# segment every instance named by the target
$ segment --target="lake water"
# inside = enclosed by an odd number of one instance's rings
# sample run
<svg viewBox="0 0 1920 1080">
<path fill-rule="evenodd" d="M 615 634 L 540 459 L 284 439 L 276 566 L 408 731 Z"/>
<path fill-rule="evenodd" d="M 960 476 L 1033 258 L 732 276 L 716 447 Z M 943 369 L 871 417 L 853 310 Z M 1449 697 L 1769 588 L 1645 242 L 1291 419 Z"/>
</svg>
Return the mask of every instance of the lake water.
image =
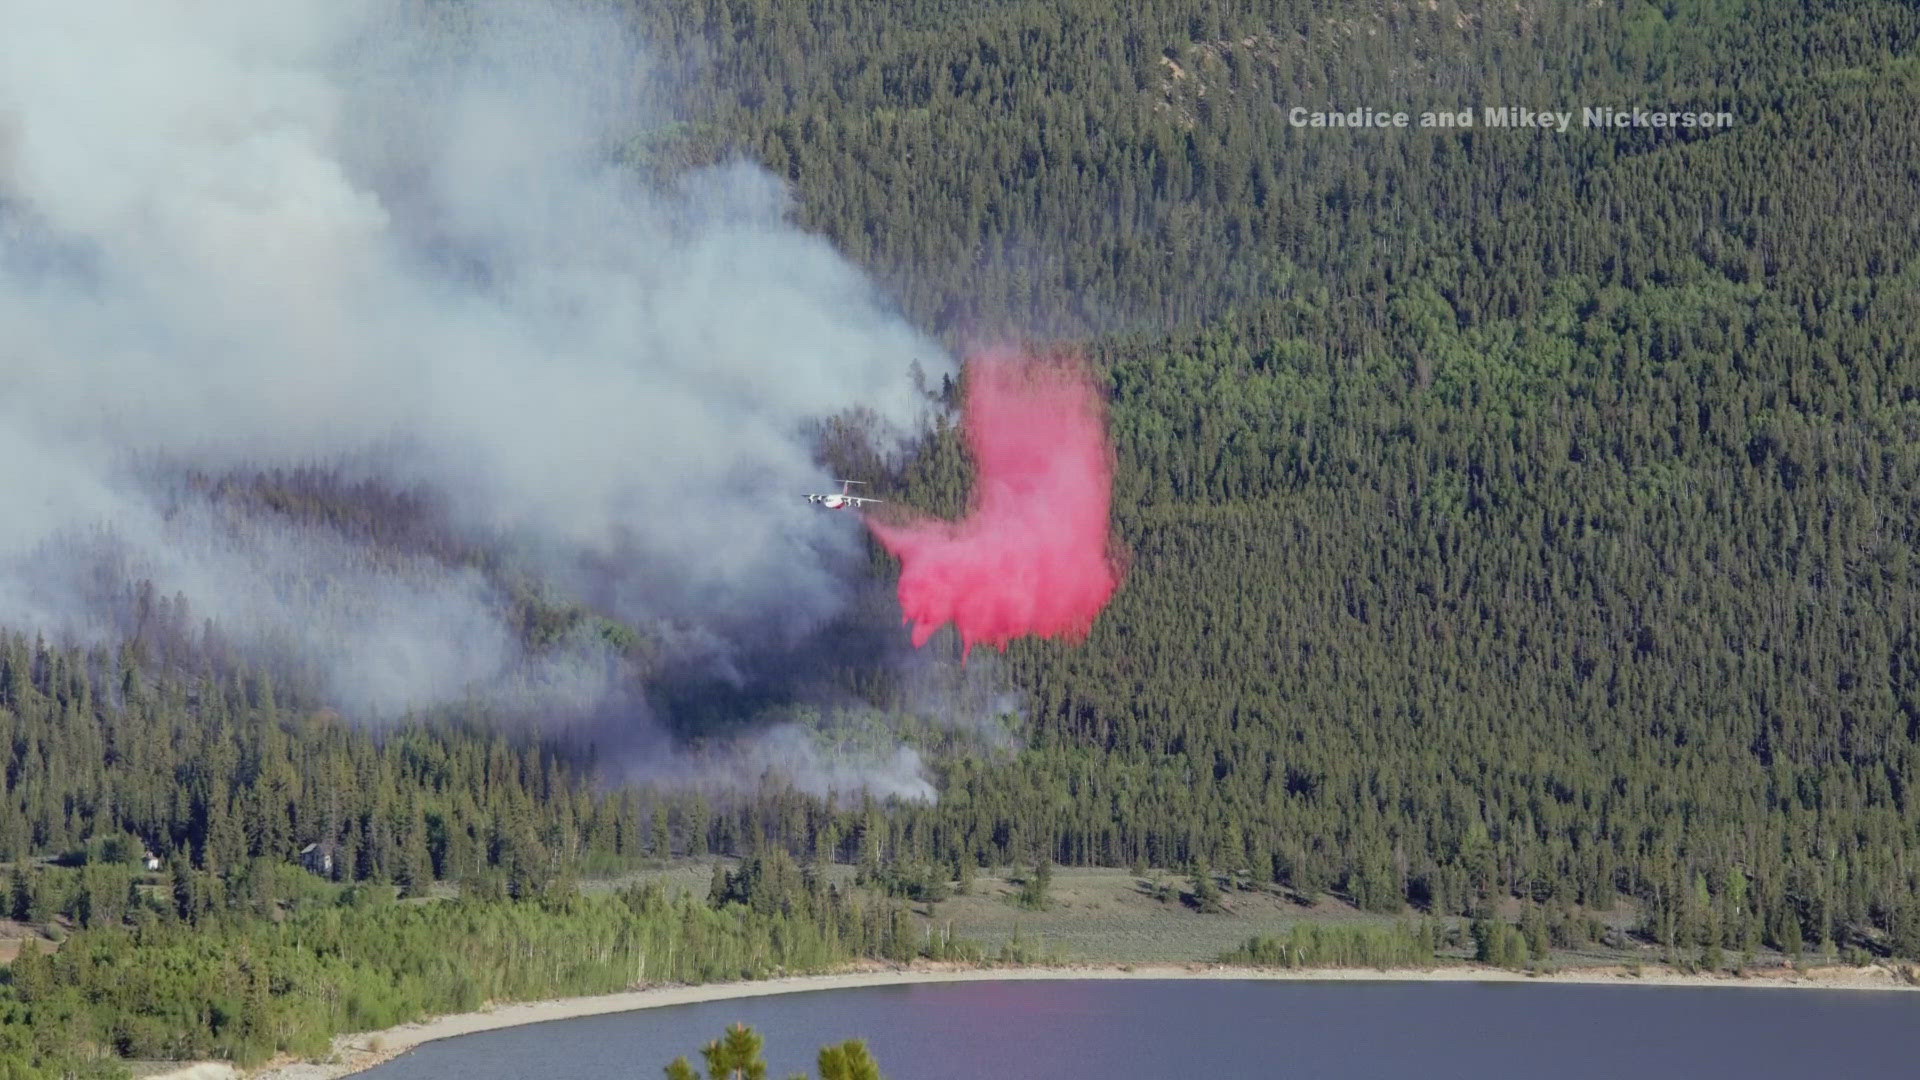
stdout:
<svg viewBox="0 0 1920 1080">
<path fill-rule="evenodd" d="M 431 1043 L 366 1074 L 376 1080 L 658 1080 L 666 1063 L 682 1053 L 699 1066 L 698 1049 L 735 1021 L 750 1024 L 765 1037 L 770 1080 L 811 1069 L 819 1046 L 856 1037 L 867 1039 L 887 1080 L 1168 1080 L 1172 1078 L 1594 1078 L 1647 1080 L 1719 1078 L 1920 1076 L 1920 993 L 1469 983 L 1086 980 L 931 984 L 783 994 L 528 1025 Z"/>
</svg>

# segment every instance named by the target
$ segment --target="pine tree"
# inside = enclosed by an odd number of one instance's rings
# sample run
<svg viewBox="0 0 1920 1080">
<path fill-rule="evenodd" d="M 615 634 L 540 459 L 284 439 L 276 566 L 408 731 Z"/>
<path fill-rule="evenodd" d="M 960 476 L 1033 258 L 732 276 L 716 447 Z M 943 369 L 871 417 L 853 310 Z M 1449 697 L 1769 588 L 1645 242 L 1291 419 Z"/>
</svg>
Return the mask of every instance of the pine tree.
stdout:
<svg viewBox="0 0 1920 1080">
<path fill-rule="evenodd" d="M 1193 893 L 1196 907 L 1201 913 L 1216 914 L 1225 910 L 1220 889 L 1211 870 L 1203 863 L 1195 867 L 1192 876 Z"/>
<path fill-rule="evenodd" d="M 1031 910 L 1043 910 L 1049 906 L 1051 901 L 1050 894 L 1052 871 L 1051 861 L 1044 858 L 1037 862 L 1032 871 L 1025 877 L 1015 901 L 1022 907 Z"/>
<path fill-rule="evenodd" d="M 727 1029 L 720 1039 L 709 1044 L 702 1050 L 710 1080 L 765 1080 L 768 1069 L 762 1056 L 763 1041 L 757 1032 L 743 1024 L 735 1024 Z"/>
<path fill-rule="evenodd" d="M 821 1080 L 883 1080 L 877 1063 L 872 1057 L 863 1040 L 850 1040 L 844 1043 L 822 1049 L 817 1060 Z"/>
<path fill-rule="evenodd" d="M 43 921 L 45 914 L 40 903 L 40 898 L 34 877 L 24 866 L 16 863 L 10 871 L 10 917 L 16 921 L 31 924 Z"/>
<path fill-rule="evenodd" d="M 169 868 L 171 891 L 175 913 L 180 920 L 190 923 L 198 921 L 202 908 L 202 890 L 191 866 L 182 854 L 176 853 L 170 861 Z"/>
</svg>

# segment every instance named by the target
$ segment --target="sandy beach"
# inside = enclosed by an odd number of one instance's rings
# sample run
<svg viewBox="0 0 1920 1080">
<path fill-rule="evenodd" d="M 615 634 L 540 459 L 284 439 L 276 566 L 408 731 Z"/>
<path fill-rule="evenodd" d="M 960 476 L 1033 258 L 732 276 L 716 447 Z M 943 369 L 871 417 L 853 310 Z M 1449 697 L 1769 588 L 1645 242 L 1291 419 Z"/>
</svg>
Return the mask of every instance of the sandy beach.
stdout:
<svg viewBox="0 0 1920 1080">
<path fill-rule="evenodd" d="M 643 1009 L 777 994 L 909 984 L 999 980 L 1171 979 L 1334 981 L 1506 982 L 1788 989 L 1916 990 L 1885 967 L 1782 969 L 1744 976 L 1708 976 L 1647 967 L 1638 974 L 1621 967 L 1582 968 L 1537 975 L 1501 969 L 1462 965 L 1417 969 L 1257 969 L 1209 964 L 1181 965 L 1099 965 L 1021 968 L 999 967 L 967 968 L 937 965 L 869 969 L 741 982 L 652 988 L 607 995 L 511 1004 L 337 1039 L 332 1061 L 278 1063 L 250 1075 L 253 1080 L 330 1080 L 360 1072 L 425 1043 L 446 1038 L 519 1025 Z M 215 1080 L 238 1075 L 224 1066 L 197 1065 L 164 1075 L 172 1080 Z"/>
</svg>

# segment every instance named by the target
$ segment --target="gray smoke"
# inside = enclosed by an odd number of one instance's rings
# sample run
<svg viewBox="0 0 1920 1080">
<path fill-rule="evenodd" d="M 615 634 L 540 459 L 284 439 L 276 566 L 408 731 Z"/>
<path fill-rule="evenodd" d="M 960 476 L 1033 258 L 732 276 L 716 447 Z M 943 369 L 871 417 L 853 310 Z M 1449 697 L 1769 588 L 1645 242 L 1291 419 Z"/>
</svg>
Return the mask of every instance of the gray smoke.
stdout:
<svg viewBox="0 0 1920 1080">
<path fill-rule="evenodd" d="M 822 798 L 838 792 L 864 791 L 876 797 L 933 802 L 938 792 L 926 776 L 920 751 L 902 744 L 888 732 L 884 743 L 864 744 L 847 739 L 844 720 L 824 730 L 809 722 L 780 723 L 744 737 L 689 749 L 658 738 L 639 752 L 627 754 L 615 765 L 609 778 L 619 783 L 637 785 L 657 784 L 719 793 L 786 787 Z"/>
<path fill-rule="evenodd" d="M 848 697 L 817 693 L 808 704 L 782 710 L 779 721 L 736 739 L 704 740 L 693 748 L 674 746 L 655 730 L 641 729 L 610 768 L 609 778 L 624 783 L 668 783 L 720 791 L 781 785 L 819 796 L 862 788 L 875 796 L 930 801 L 937 797 L 918 747 L 901 743 L 902 729 L 917 733 L 920 743 L 974 756 L 1005 756 L 1019 749 L 1025 701 L 1005 686 L 995 654 L 980 651 L 964 666 L 916 650 L 888 653 L 888 668 L 896 678 L 896 697 L 887 713 Z"/>
<path fill-rule="evenodd" d="M 670 655 L 723 672 L 741 650 L 800 642 L 842 611 L 845 579 L 863 559 L 858 525 L 800 500 L 825 480 L 814 461 L 808 422 L 860 405 L 890 438 L 917 428 L 922 401 L 907 376 L 912 361 L 937 375 L 951 362 L 896 315 L 853 266 L 789 222 L 788 192 L 766 172 L 742 163 L 649 186 L 628 162 L 634 145 L 668 120 L 634 99 L 646 73 L 629 33 L 584 5 L 383 0 L 103 0 L 85 5 L 15 4 L 0 39 L 0 624 L 110 641 L 101 581 L 144 579 L 240 643 L 275 642 L 318 670 L 335 700 L 371 715 L 511 690 L 542 700 L 588 703 L 601 691 L 592 635 L 535 663 L 522 655 L 494 582 L 456 559 L 373 548 L 350 531 L 262 517 L 181 478 L 311 465 L 396 490 L 427 492 L 448 530 L 503 548 L 561 589 L 648 632 Z"/>
</svg>

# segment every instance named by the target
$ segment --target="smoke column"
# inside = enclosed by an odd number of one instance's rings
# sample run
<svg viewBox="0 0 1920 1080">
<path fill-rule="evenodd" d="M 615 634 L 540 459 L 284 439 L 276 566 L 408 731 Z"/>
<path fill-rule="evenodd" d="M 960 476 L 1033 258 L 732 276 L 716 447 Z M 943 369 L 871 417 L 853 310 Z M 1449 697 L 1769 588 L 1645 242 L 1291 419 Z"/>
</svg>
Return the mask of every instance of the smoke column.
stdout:
<svg viewBox="0 0 1920 1080">
<path fill-rule="evenodd" d="M 1113 461 L 1104 405 L 1083 362 L 1064 358 L 1030 359 L 1011 352 L 993 352 L 968 363 L 963 430 L 976 462 L 976 483 L 969 515 L 957 524 L 929 519 L 894 523 L 868 519 L 869 529 L 902 564 L 898 597 L 918 647 L 947 622 L 955 624 L 966 652 L 982 642 L 1002 648 L 1021 635 L 1083 639 L 1119 584 L 1121 573 L 1109 540 Z"/>
<path fill-rule="evenodd" d="M 159 0 L 104 0 L 82 5 L 10 5 L 0 61 L 0 625 L 91 642 L 116 639 L 97 579 L 143 580 L 253 653 L 270 644 L 316 671 L 330 699 L 364 717 L 501 692 L 499 672 L 528 664 L 499 586 L 465 561 L 379 547 L 351 530 L 216 502 L 179 478 L 311 467 L 426 498 L 448 533 L 483 546 L 505 545 L 530 574 L 647 633 L 668 665 L 729 675 L 749 652 L 802 643 L 840 613 L 863 560 L 858 537 L 796 499 L 819 481 L 808 424 L 859 403 L 883 430 L 911 430 L 925 406 L 906 374 L 913 359 L 936 371 L 944 360 L 830 245 L 793 227 L 785 185 L 751 164 L 719 165 L 673 181 L 648 182 L 625 162 L 680 118 L 653 112 L 646 49 L 597 1 L 268 0 L 242 5 Z M 598 695 L 598 639 L 588 632 L 574 661 L 537 674 L 536 687 L 572 702 Z"/>
</svg>

